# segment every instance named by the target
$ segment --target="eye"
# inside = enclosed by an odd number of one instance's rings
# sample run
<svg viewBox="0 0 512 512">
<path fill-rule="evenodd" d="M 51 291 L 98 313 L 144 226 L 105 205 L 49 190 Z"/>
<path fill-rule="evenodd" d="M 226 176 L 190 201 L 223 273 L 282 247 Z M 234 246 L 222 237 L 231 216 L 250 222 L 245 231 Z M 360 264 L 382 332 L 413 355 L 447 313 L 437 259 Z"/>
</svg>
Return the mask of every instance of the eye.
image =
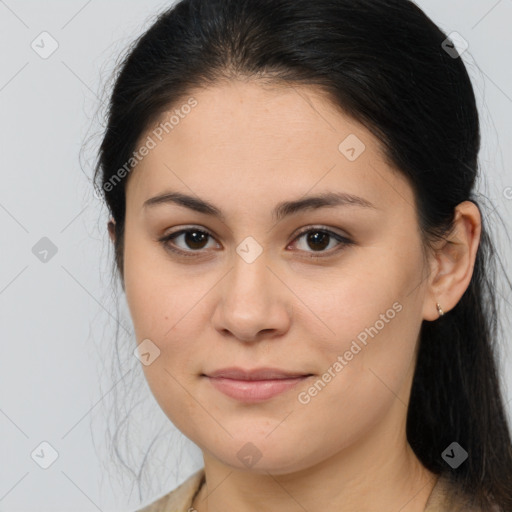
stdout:
<svg viewBox="0 0 512 512">
<path fill-rule="evenodd" d="M 310 251 L 304 248 L 299 251 L 309 253 L 308 257 L 315 258 L 329 256 L 347 246 L 355 243 L 347 238 L 324 227 L 311 227 L 301 231 L 291 244 L 288 247 L 305 237 L 305 243 L 314 250 Z M 208 238 L 214 239 L 209 232 L 202 229 L 194 228 L 186 228 L 164 236 L 158 240 L 168 250 L 179 255 L 195 257 L 201 255 L 202 249 L 207 249 Z M 176 242 L 180 240 L 186 245 L 180 247 Z M 331 250 L 325 251 L 330 246 Z M 334 241 L 334 249 L 331 248 Z"/>
<path fill-rule="evenodd" d="M 211 234 L 203 230 L 195 228 L 188 228 L 166 235 L 158 240 L 169 250 L 180 255 L 189 256 L 196 256 L 200 249 L 205 249 L 205 243 L 208 239 L 208 237 L 213 238 Z M 176 248 L 176 241 L 180 239 L 186 244 L 185 249 L 181 248 Z"/>
<path fill-rule="evenodd" d="M 307 256 L 313 258 L 322 257 L 326 257 L 338 252 L 340 250 L 345 246 L 352 245 L 353 241 L 341 235 L 323 227 L 317 227 L 313 228 L 308 228 L 300 232 L 298 237 L 295 238 L 294 242 L 303 238 L 304 238 L 305 242 L 303 246 L 314 249 L 311 252 L 304 249 L 303 250 L 311 253 Z M 333 247 L 332 242 L 334 242 L 334 250 L 324 250 L 329 246 Z M 318 255 L 313 253 L 320 253 Z"/>
</svg>

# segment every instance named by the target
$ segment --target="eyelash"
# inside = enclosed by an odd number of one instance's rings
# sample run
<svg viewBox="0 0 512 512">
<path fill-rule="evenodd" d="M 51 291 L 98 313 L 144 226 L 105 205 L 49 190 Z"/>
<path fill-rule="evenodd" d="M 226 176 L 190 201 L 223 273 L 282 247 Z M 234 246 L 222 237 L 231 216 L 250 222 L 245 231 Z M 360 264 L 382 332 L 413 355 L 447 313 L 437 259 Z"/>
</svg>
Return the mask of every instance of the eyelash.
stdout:
<svg viewBox="0 0 512 512">
<path fill-rule="evenodd" d="M 319 227 L 310 227 L 299 232 L 292 242 L 292 243 L 298 240 L 303 236 L 309 233 L 326 233 L 340 243 L 335 248 L 328 251 L 317 251 L 321 254 L 316 254 L 313 251 L 308 258 L 315 259 L 333 256 L 333 255 L 338 253 L 343 247 L 349 246 L 354 244 L 353 241 L 326 228 L 318 226 Z M 191 232 L 196 232 L 207 235 L 212 238 L 214 238 L 212 234 L 203 229 L 195 228 L 186 228 L 164 236 L 158 240 L 164 247 L 166 249 L 180 256 L 191 257 L 199 257 L 202 250 L 195 250 L 185 251 L 177 248 L 169 243 L 170 242 L 179 236 Z"/>
</svg>

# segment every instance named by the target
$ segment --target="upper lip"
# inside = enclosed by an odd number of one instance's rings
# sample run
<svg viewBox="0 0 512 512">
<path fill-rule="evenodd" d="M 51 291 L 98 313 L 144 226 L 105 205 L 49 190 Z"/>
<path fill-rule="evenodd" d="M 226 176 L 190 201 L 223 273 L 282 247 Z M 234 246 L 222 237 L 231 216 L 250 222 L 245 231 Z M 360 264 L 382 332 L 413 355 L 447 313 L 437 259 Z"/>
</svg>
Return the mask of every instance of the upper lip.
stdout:
<svg viewBox="0 0 512 512">
<path fill-rule="evenodd" d="M 283 379 L 302 377 L 307 376 L 312 374 L 291 371 L 275 368 L 265 367 L 250 369 L 244 369 L 235 367 L 221 369 L 206 373 L 205 375 L 212 378 L 219 377 L 240 380 L 260 380 Z"/>
</svg>

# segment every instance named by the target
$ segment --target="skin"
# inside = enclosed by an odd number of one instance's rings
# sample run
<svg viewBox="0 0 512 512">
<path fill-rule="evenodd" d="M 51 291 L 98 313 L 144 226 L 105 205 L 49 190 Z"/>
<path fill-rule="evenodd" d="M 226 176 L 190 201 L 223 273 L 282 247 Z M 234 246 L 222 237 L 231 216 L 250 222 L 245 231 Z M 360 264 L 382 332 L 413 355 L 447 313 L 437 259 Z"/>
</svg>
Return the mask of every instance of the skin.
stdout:
<svg viewBox="0 0 512 512">
<path fill-rule="evenodd" d="M 192 505 L 198 511 L 311 511 L 322 510 L 422 512 L 437 478 L 422 466 L 407 442 L 404 429 L 421 323 L 438 320 L 437 301 L 447 315 L 469 286 L 480 236 L 481 220 L 475 204 L 466 201 L 457 207 L 455 229 L 448 242 L 438 243 L 425 260 L 412 189 L 404 177 L 385 162 L 377 140 L 367 129 L 338 110 L 314 87 L 271 87 L 250 81 L 223 83 L 192 93 L 198 104 L 137 166 L 127 181 L 124 259 L 124 285 L 138 343 L 148 338 L 160 349 L 160 356 L 143 369 L 152 392 L 168 418 L 203 451 L 206 483 Z M 200 374 L 228 366 L 252 367 L 271 366 L 315 375 L 292 389 L 260 403 L 244 403 L 221 394 Z M 374 208 L 339 206 L 302 211 L 276 222 L 269 212 L 280 202 L 333 191 L 355 194 L 374 204 Z M 403 307 L 337 374 L 307 405 L 298 401 L 299 392 L 308 390 L 366 328 L 374 325 L 397 302 Z M 224 220 L 171 203 L 143 209 L 144 200 L 173 190 L 212 202 L 225 216 Z M 207 230 L 212 236 L 191 247 L 183 235 L 173 242 L 184 251 L 200 253 L 199 257 L 176 256 L 157 240 L 165 234 L 189 227 Z M 320 226 L 340 234 L 355 242 L 343 247 L 332 236 L 320 250 L 297 231 Z M 349 134 L 355 134 L 367 147 L 355 161 L 349 161 L 337 148 Z M 264 251 L 250 264 L 237 254 L 236 247 L 250 235 Z M 250 467 L 236 456 L 249 441 L 262 457 Z"/>
</svg>

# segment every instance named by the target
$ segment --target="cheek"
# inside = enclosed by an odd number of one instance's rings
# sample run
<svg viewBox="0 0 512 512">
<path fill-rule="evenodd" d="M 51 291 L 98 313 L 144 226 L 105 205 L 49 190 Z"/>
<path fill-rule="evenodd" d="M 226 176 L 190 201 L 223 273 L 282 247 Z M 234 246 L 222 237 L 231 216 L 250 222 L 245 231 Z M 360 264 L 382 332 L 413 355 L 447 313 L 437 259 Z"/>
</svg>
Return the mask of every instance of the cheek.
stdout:
<svg viewBox="0 0 512 512">
<path fill-rule="evenodd" d="M 124 272 L 125 294 L 127 303 L 137 337 L 137 341 L 141 342 L 141 337 L 148 337 L 146 331 L 149 317 L 153 311 L 152 303 L 154 300 L 154 294 L 158 289 L 154 289 L 154 278 L 151 267 L 148 263 L 148 252 L 141 243 L 137 243 L 137 239 L 134 231 L 128 227 L 132 224 L 127 223 L 125 235 L 124 260 Z"/>
<path fill-rule="evenodd" d="M 125 246 L 124 268 L 125 280 L 125 294 L 138 342 L 145 338 L 154 339 L 155 343 L 162 344 L 166 334 L 179 319 L 178 315 L 186 302 L 186 289 L 180 279 L 175 273 L 171 273 L 172 268 L 166 261 L 164 251 L 139 235 L 141 241 L 137 243 L 137 235 L 127 231 Z"/>
<path fill-rule="evenodd" d="M 203 309 L 198 301 L 212 284 L 200 278 L 190 279 L 179 273 L 169 264 L 164 254 L 148 244 L 130 244 L 131 238 L 127 237 L 125 264 L 125 294 L 135 333 L 136 345 L 147 339 L 156 345 L 160 355 L 149 365 L 142 365 L 146 378 L 157 400 L 166 396 L 170 396 L 179 401 L 182 388 L 173 377 L 177 378 L 182 385 L 187 385 L 198 365 L 197 356 L 200 351 L 195 340 L 199 339 L 198 330 L 205 325 L 205 320 L 197 316 Z"/>
<path fill-rule="evenodd" d="M 380 266 L 369 258 L 361 258 L 357 264 L 321 277 L 312 288 L 310 279 L 301 281 L 294 289 L 299 297 L 303 297 L 309 308 L 299 308 L 303 312 L 302 325 L 310 325 L 320 335 L 320 340 L 326 349 L 338 350 L 347 350 L 352 339 L 359 337 L 363 343 L 368 335 L 367 330 L 375 326 L 380 333 L 391 332 L 394 324 L 402 322 L 401 311 L 409 309 L 414 299 L 414 294 L 410 294 L 413 277 L 420 271 L 409 263 L 410 269 L 401 264 L 400 260 L 391 260 Z M 306 324 L 306 314 L 310 321 Z"/>
<path fill-rule="evenodd" d="M 351 402 L 351 396 L 370 400 L 392 394 L 386 386 L 393 390 L 398 390 L 414 363 L 414 357 L 421 324 L 421 305 L 419 289 L 412 293 L 417 283 L 421 281 L 422 261 L 420 253 L 408 253 L 407 258 L 397 250 L 379 248 L 374 254 L 359 258 L 342 277 L 331 276 L 328 286 L 309 291 L 308 301 L 319 320 L 307 323 L 303 318 L 302 325 L 310 325 L 311 350 L 318 355 L 322 364 L 320 368 L 334 393 L 325 393 L 325 400 L 332 401 L 334 408 Z M 357 413 L 357 402 L 348 408 Z M 298 293 L 306 294 L 306 285 Z"/>
<path fill-rule="evenodd" d="M 381 422 L 386 414 L 393 409 L 399 414 L 408 402 L 407 388 L 406 384 L 414 367 L 414 351 L 419 329 L 411 320 L 405 305 L 394 301 L 394 293 L 378 302 L 350 302 L 341 315 L 332 316 L 330 324 L 336 332 L 336 337 L 316 339 L 317 347 L 310 346 L 318 362 L 318 377 L 299 390 L 296 399 L 296 406 L 303 416 L 296 415 L 295 420 L 299 418 L 312 429 L 320 433 L 331 446 L 341 447 L 351 444 L 366 431 Z M 338 305 L 333 301 L 333 309 Z"/>
</svg>

